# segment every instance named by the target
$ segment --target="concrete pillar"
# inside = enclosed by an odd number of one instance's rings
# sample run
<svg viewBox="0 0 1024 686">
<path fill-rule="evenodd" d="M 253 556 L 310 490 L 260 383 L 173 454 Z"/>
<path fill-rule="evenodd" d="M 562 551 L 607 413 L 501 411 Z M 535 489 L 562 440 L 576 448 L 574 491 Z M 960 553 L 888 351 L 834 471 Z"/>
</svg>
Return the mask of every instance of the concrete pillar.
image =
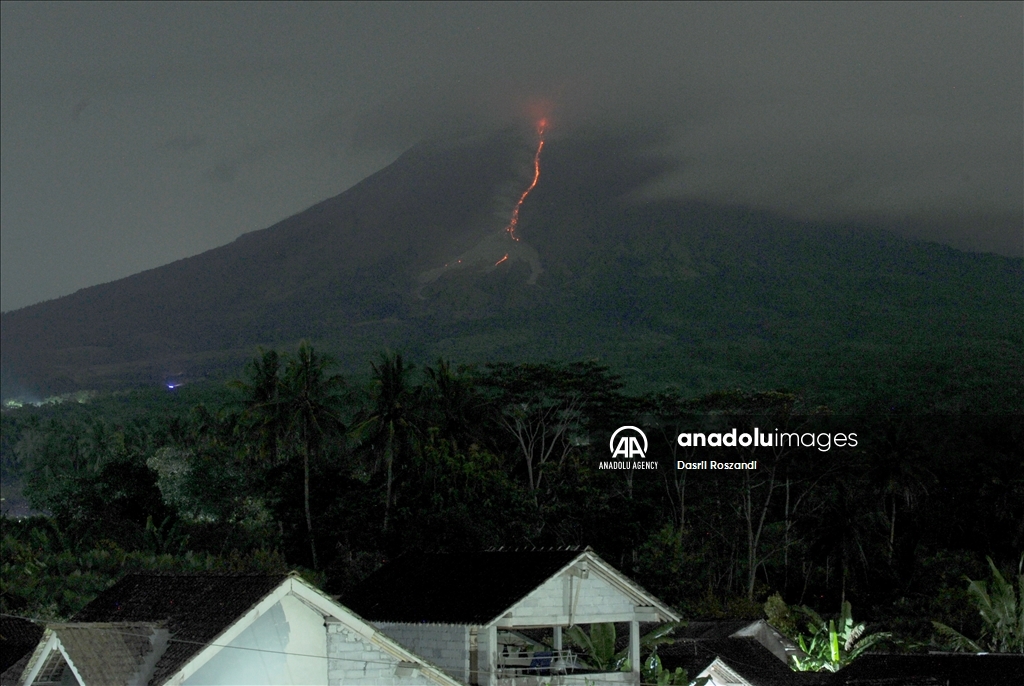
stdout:
<svg viewBox="0 0 1024 686">
<path fill-rule="evenodd" d="M 491 686 L 496 686 L 497 682 L 497 627 L 494 625 L 483 628 L 478 634 L 480 656 L 479 665 L 481 673 L 479 683 Z"/>
<path fill-rule="evenodd" d="M 629 657 L 634 683 L 640 684 L 640 669 L 641 665 L 640 658 L 640 642 L 639 621 L 634 619 L 630 624 Z"/>
<path fill-rule="evenodd" d="M 555 654 L 551 663 L 551 674 L 560 674 L 565 672 L 567 667 L 566 663 L 561 654 L 563 645 L 562 638 L 562 626 L 555 626 L 553 629 L 553 638 L 552 647 Z"/>
</svg>

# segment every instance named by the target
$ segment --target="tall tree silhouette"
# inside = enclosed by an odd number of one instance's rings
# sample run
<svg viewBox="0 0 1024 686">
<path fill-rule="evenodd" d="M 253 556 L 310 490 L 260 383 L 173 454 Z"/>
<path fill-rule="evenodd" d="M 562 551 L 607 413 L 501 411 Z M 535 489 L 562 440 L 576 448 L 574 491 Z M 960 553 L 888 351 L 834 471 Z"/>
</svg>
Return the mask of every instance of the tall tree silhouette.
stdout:
<svg viewBox="0 0 1024 686">
<path fill-rule="evenodd" d="M 874 454 L 870 460 L 871 469 L 868 474 L 872 490 L 880 495 L 881 512 L 888 530 L 888 563 L 893 564 L 901 527 L 909 531 L 914 528 L 903 524 L 911 521 L 920 504 L 929 494 L 929 486 L 935 482 L 935 477 L 927 465 L 929 456 L 915 435 L 912 423 L 904 420 L 890 420 L 884 427 L 884 440 L 880 442 L 884 450 Z"/>
<path fill-rule="evenodd" d="M 303 454 L 304 506 L 307 530 L 314 569 L 318 564 L 311 515 L 309 485 L 310 462 L 318 457 L 326 437 L 333 433 L 342 433 L 344 429 L 341 413 L 343 398 L 344 380 L 340 375 L 327 373 L 333 361 L 330 357 L 318 354 L 308 342 L 303 341 L 294 357 L 288 358 L 282 380 L 281 395 L 289 432 Z"/>
<path fill-rule="evenodd" d="M 609 417 L 619 416 L 621 380 L 604 366 L 591 360 L 564 365 L 548 364 L 489 364 L 487 374 L 479 380 L 482 386 L 489 389 L 498 424 L 503 428 L 523 457 L 529 491 L 537 505 L 545 476 L 559 471 L 572 450 L 585 444 L 590 430 L 609 426 Z"/>
<path fill-rule="evenodd" d="M 471 430 L 482 422 L 483 399 L 475 392 L 472 383 L 462 370 L 453 370 L 450 363 L 443 359 L 439 359 L 435 367 L 427 366 L 423 369 L 428 380 L 423 389 L 424 410 L 429 414 L 430 426 L 436 427 L 439 433 L 439 438 L 449 441 L 456 450 L 467 439 L 471 439 Z"/>
<path fill-rule="evenodd" d="M 281 394 L 281 358 L 275 350 L 264 350 L 260 348 L 257 352 L 257 356 L 246 365 L 246 379 L 233 381 L 229 385 L 243 394 L 239 427 L 245 438 L 253 440 L 257 458 L 271 465 L 278 463 L 280 442 L 287 428 L 287 417 Z"/>
<path fill-rule="evenodd" d="M 382 458 L 386 472 L 386 490 L 383 529 L 386 533 L 389 527 L 390 509 L 393 503 L 393 489 L 396 458 L 400 459 L 413 448 L 415 435 L 414 415 L 417 391 L 410 385 L 409 378 L 413 365 L 406 366 L 400 353 L 381 353 L 378 363 L 371 363 L 372 373 L 371 408 L 365 412 L 352 432 L 356 439 L 371 445 L 378 458 Z"/>
</svg>

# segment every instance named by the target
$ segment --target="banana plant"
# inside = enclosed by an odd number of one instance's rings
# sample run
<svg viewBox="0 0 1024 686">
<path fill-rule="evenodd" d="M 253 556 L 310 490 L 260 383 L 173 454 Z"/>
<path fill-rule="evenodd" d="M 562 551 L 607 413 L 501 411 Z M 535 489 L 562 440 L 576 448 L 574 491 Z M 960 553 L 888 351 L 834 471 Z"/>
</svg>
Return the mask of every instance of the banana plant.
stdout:
<svg viewBox="0 0 1024 686">
<path fill-rule="evenodd" d="M 830 620 L 826 623 L 818 614 L 809 608 L 804 607 L 796 608 L 808 617 L 808 635 L 800 634 L 797 638 L 797 642 L 804 656 L 792 656 L 794 671 L 837 672 L 876 644 L 891 637 L 890 633 L 882 632 L 865 635 L 866 627 L 864 623 L 854 623 L 852 616 L 852 605 L 847 601 L 843 601 L 838 626 L 835 620 Z"/>
<path fill-rule="evenodd" d="M 585 658 L 590 667 L 599 671 L 619 671 L 627 658 L 626 651 L 615 651 L 616 633 L 613 623 L 599 623 L 591 626 L 589 634 L 578 625 L 570 627 L 566 633 L 566 638 L 584 653 Z"/>
<path fill-rule="evenodd" d="M 680 667 L 670 671 L 664 668 L 658 655 L 655 651 L 644 661 L 641 670 L 641 683 L 659 686 L 706 686 L 709 681 L 709 677 L 700 677 L 691 681 L 686 670 Z"/>
<path fill-rule="evenodd" d="M 628 646 L 616 652 L 616 631 L 613 623 L 599 623 L 591 625 L 589 634 L 581 629 L 578 625 L 570 627 L 566 632 L 566 639 L 582 651 L 586 661 L 591 668 L 601 671 L 629 671 Z M 641 652 L 649 655 L 654 653 L 659 645 L 673 643 L 674 639 L 670 637 L 671 632 L 681 624 L 677 622 L 671 622 L 660 625 L 640 638 Z"/>
</svg>

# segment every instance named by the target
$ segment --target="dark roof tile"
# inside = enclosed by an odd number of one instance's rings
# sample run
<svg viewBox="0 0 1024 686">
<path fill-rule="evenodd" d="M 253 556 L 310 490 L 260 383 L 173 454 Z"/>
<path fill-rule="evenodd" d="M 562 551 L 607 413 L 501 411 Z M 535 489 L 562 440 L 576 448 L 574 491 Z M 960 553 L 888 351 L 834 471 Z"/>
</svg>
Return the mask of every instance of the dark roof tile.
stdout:
<svg viewBox="0 0 1024 686">
<path fill-rule="evenodd" d="M 154 655 L 154 643 L 160 642 L 159 634 L 165 634 L 156 623 L 89 623 L 48 624 L 48 628 L 55 633 L 63 652 L 85 684 L 113 684 L 128 683 L 139 676 L 146 666 L 160 655 Z"/>
<path fill-rule="evenodd" d="M 788 686 L 826 683 L 822 675 L 795 672 L 755 639 L 743 637 L 741 638 L 677 639 L 675 643 L 659 647 L 658 652 L 664 668 L 673 672 L 678 666 L 686 669 L 691 679 L 695 677 L 712 663 L 716 657 L 721 659 L 729 668 L 756 686 Z"/>
<path fill-rule="evenodd" d="M 190 658 L 285 580 L 287 575 L 194 575 L 132 574 L 123 578 L 92 601 L 73 618 L 73 622 L 154 622 L 165 620 L 172 640 L 157 665 L 150 684 L 159 684 L 186 663 Z"/>
<path fill-rule="evenodd" d="M 687 621 L 684 626 L 676 629 L 672 635 L 679 638 L 692 639 L 721 639 L 728 638 L 737 632 L 753 624 L 758 620 L 698 620 L 694 621 Z"/>
<path fill-rule="evenodd" d="M 5 671 L 33 650 L 43 634 L 43 627 L 27 619 L 3 616 L 0 620 L 0 673 Z"/>
<path fill-rule="evenodd" d="M 367 620 L 375 622 L 470 624 L 484 624 L 495 618 L 578 557 L 582 552 L 573 550 L 532 550 L 455 553 L 423 553 L 407 554 L 384 566 L 355 587 L 345 599 L 345 604 Z"/>
<path fill-rule="evenodd" d="M 979 655 L 971 654 L 938 654 L 904 655 L 869 654 L 863 656 L 838 673 L 832 683 L 838 686 L 1017 686 L 1024 684 L 1024 655 L 994 654 Z"/>
</svg>

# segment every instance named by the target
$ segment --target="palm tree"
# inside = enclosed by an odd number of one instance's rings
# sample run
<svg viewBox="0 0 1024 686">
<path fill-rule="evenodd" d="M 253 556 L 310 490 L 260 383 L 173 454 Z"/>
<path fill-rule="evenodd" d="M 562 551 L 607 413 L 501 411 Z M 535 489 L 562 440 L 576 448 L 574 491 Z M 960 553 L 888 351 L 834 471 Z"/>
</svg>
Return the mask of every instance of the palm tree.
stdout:
<svg viewBox="0 0 1024 686">
<path fill-rule="evenodd" d="M 407 380 L 414 366 L 406 366 L 400 353 L 381 353 L 378 363 L 372 363 L 372 407 L 352 431 L 353 435 L 359 442 L 369 436 L 369 442 L 383 458 L 386 470 L 386 493 L 383 531 L 388 530 L 393 487 L 395 458 L 412 449 L 414 426 L 413 418 L 416 393 Z"/>
<path fill-rule="evenodd" d="M 312 524 L 309 491 L 309 467 L 311 460 L 317 457 L 326 436 L 333 432 L 341 433 L 345 430 L 340 413 L 343 397 L 344 380 L 340 375 L 328 374 L 327 369 L 334 361 L 330 358 L 319 354 L 304 340 L 300 345 L 295 357 L 289 358 L 285 368 L 281 388 L 282 402 L 289 432 L 293 436 L 302 452 L 304 483 L 304 509 L 314 570 L 318 564 Z"/>
<path fill-rule="evenodd" d="M 281 358 L 275 350 L 266 351 L 259 347 L 256 357 L 246 365 L 247 380 L 234 380 L 228 384 L 243 393 L 241 420 L 240 425 L 243 431 L 255 440 L 256 452 L 262 461 L 272 465 L 277 463 L 280 441 L 286 429 L 287 420 L 281 396 Z"/>
<path fill-rule="evenodd" d="M 464 374 L 452 369 L 451 364 L 442 358 L 438 360 L 436 367 L 426 366 L 424 370 L 428 382 L 424 387 L 424 407 L 432 414 L 431 425 L 437 427 L 440 438 L 448 441 L 456 451 L 460 441 L 470 433 L 470 428 L 479 424 L 482 401 L 475 393 L 472 385 Z"/>
</svg>

